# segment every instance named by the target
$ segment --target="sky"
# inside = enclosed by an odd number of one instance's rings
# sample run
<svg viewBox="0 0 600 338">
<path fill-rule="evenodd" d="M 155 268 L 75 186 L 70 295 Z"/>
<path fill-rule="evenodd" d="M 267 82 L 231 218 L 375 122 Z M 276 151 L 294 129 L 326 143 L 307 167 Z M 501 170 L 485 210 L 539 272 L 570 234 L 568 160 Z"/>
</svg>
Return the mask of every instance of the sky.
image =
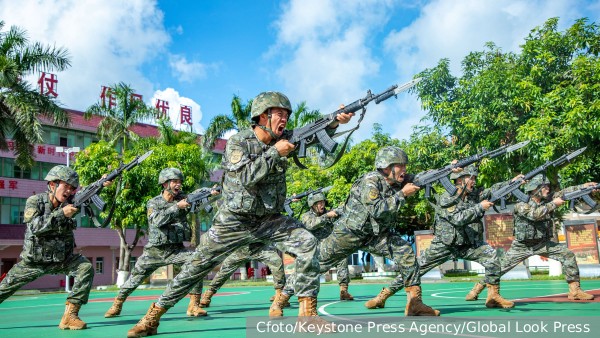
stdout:
<svg viewBox="0 0 600 338">
<path fill-rule="evenodd" d="M 0 0 L 0 19 L 5 22 L 4 31 L 14 25 L 26 30 L 30 40 L 68 49 L 72 67 L 56 74 L 58 78 L 58 100 L 63 107 L 83 111 L 100 100 L 101 87 L 123 82 L 130 85 L 150 105 L 155 105 L 157 99 L 168 101 L 171 119 L 175 128 L 185 128 L 179 121 L 179 105 L 191 106 L 194 132 L 203 133 L 215 115 L 230 114 L 232 97 L 236 94 L 245 102 L 264 91 L 274 90 L 286 93 L 294 107 L 304 101 L 310 109 L 325 114 L 365 96 L 368 90 L 378 93 L 395 84 L 404 84 L 425 69 L 435 67 L 442 58 L 449 58 L 453 75 L 460 76 L 460 63 L 469 52 L 483 50 L 486 42 L 493 42 L 504 51 L 519 52 L 519 48 L 530 31 L 552 17 L 560 17 L 559 27 L 562 31 L 584 16 L 598 24 L 600 15 L 600 1 L 566 0 L 493 0 L 439 0 L 425 1 L 363 0 L 258 0 L 252 1 L 160 0 Z M 356 142 L 372 136 L 373 123 L 381 123 L 383 131 L 396 138 L 407 139 L 425 114 L 416 95 L 405 92 L 378 105 L 371 103 L 359 130 L 352 136 Z M 27 79 L 34 86 L 40 74 L 32 74 Z"/>
</svg>

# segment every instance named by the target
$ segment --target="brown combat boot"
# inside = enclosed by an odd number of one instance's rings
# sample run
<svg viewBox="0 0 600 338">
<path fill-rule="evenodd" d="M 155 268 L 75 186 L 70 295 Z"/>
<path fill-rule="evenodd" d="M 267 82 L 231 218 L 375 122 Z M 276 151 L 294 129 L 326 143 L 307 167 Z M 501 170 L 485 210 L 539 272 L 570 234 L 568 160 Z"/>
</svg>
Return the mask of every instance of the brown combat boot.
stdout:
<svg viewBox="0 0 600 338">
<path fill-rule="evenodd" d="M 272 303 L 269 310 L 269 317 L 272 318 L 282 317 L 283 315 L 283 308 L 287 306 L 289 306 L 289 302 L 290 296 L 284 293 L 279 289 L 278 289 L 275 296 L 275 300 Z"/>
<path fill-rule="evenodd" d="M 167 312 L 167 309 L 159 307 L 153 302 L 147 313 L 133 328 L 128 331 L 127 336 L 129 338 L 133 338 L 144 337 L 157 334 L 157 329 L 159 325 L 159 320 L 162 315 Z"/>
<path fill-rule="evenodd" d="M 340 300 L 343 301 L 345 300 L 350 301 L 354 300 L 353 296 L 348 292 L 348 285 L 346 284 L 340 284 Z"/>
<path fill-rule="evenodd" d="M 405 316 L 440 316 L 440 311 L 432 308 L 422 302 L 421 287 L 418 285 L 413 285 L 415 286 L 406 287 L 407 299 L 407 304 L 405 310 Z"/>
<path fill-rule="evenodd" d="M 207 316 L 207 311 L 204 310 L 200 305 L 200 301 L 201 295 L 197 294 L 190 294 L 190 301 L 187 310 L 187 316 L 194 317 Z"/>
<path fill-rule="evenodd" d="M 125 300 L 117 298 L 116 297 L 112 305 L 105 314 L 104 316 L 105 318 L 109 318 L 119 316 L 122 310 L 122 307 Z"/>
<path fill-rule="evenodd" d="M 500 289 L 499 285 L 486 284 L 488 291 L 487 297 L 485 305 L 489 308 L 510 308 L 514 307 L 514 302 L 504 299 L 499 293 Z"/>
<path fill-rule="evenodd" d="M 206 308 L 207 306 L 208 308 L 211 302 L 211 299 L 214 294 L 215 293 L 211 290 L 209 289 L 205 291 L 201 298 L 200 303 L 200 307 Z"/>
<path fill-rule="evenodd" d="M 388 298 L 392 296 L 392 294 L 390 290 L 384 287 L 380 293 L 374 298 L 364 303 L 366 304 L 363 305 L 369 309 L 383 308 L 385 307 L 385 303 Z"/>
<path fill-rule="evenodd" d="M 65 311 L 58 327 L 62 330 L 68 329 L 71 330 L 79 330 L 87 328 L 87 324 L 78 317 L 78 313 L 82 304 L 74 304 L 67 301 Z"/>
<path fill-rule="evenodd" d="M 276 299 L 277 295 L 281 293 L 282 291 L 282 289 L 275 289 L 276 293 L 270 298 L 270 302 L 272 302 Z M 283 304 L 283 307 L 290 307 L 291 305 L 289 301 L 289 296 L 287 301 Z"/>
<path fill-rule="evenodd" d="M 467 295 L 465 299 L 467 301 L 474 301 L 478 300 L 478 295 L 485 289 L 485 285 L 484 285 L 480 283 L 476 283 L 475 285 L 470 291 Z"/>
<path fill-rule="evenodd" d="M 317 307 L 317 297 L 298 297 L 299 305 L 299 310 L 297 324 L 297 331 L 301 333 L 332 333 L 336 332 L 336 328 L 335 324 L 327 321 L 318 316 Z"/>
<path fill-rule="evenodd" d="M 580 282 L 573 281 L 568 283 L 569 287 L 568 299 L 573 300 L 592 300 L 594 299 L 594 295 L 586 293 L 580 288 Z"/>
</svg>

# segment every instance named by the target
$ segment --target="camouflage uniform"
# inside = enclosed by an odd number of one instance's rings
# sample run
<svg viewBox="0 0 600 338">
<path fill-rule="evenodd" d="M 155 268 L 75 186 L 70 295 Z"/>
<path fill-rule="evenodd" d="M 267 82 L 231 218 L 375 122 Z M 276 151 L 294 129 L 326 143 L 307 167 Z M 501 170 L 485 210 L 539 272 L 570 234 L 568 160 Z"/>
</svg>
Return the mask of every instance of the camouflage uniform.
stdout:
<svg viewBox="0 0 600 338">
<path fill-rule="evenodd" d="M 485 242 L 484 237 L 483 218 L 485 211 L 481 206 L 479 202 L 490 198 L 491 191 L 510 183 L 505 182 L 494 185 L 491 189 L 477 189 L 465 196 L 451 196 L 446 192 L 439 197 L 435 219 L 434 230 L 435 236 L 430 246 L 418 260 L 423 274 L 446 261 L 453 258 L 460 258 L 477 262 L 485 267 L 485 282 L 491 284 L 498 285 L 500 280 L 500 263 L 495 249 Z"/>
<path fill-rule="evenodd" d="M 488 294 L 487 307 L 501 307 L 506 308 L 513 307 L 514 303 L 501 298 L 499 294 L 500 272 L 500 260 L 495 249 L 484 241 L 484 229 L 482 221 L 485 211 L 480 202 L 490 198 L 492 190 L 498 189 L 510 183 L 510 181 L 505 182 L 498 183 L 487 189 L 475 188 L 469 193 L 464 186 L 454 195 L 444 192 L 438 199 L 434 227 L 434 237 L 429 248 L 419 258 L 419 263 L 421 267 L 421 275 L 426 273 L 437 266 L 452 258 L 460 258 L 477 262 L 485 267 L 485 283 L 492 286 L 494 290 Z M 477 176 L 477 169 L 472 165 L 457 174 L 451 174 L 451 179 L 456 179 L 462 176 Z"/>
<path fill-rule="evenodd" d="M 532 197 L 527 203 L 521 202 L 517 203 L 514 208 L 515 224 L 514 232 L 515 236 L 510 248 L 501 259 L 501 268 L 499 272 L 500 277 L 528 258 L 534 255 L 538 255 L 556 260 L 562 263 L 562 270 L 566 280 L 570 284 L 577 284 L 569 298 L 587 300 L 593 299 L 592 295 L 585 294 L 579 288 L 580 276 L 575 256 L 565 245 L 554 240 L 553 232 L 555 216 L 554 211 L 557 207 L 554 202 L 541 200 L 538 204 Z M 538 175 L 525 185 L 525 192 L 535 191 L 539 186 L 550 184 L 544 176 Z M 467 300 L 476 300 L 478 295 L 484 288 L 483 283 L 479 282 L 467 297 Z M 554 198 L 562 197 L 565 193 L 582 189 L 584 184 L 567 188 L 554 194 Z"/>
<path fill-rule="evenodd" d="M 94 270 L 90 261 L 79 253 L 74 253 L 75 241 L 73 232 L 77 225 L 74 219 L 65 215 L 61 205 L 55 208 L 49 196 L 53 192 L 49 191 L 32 196 L 27 199 L 24 215 L 26 229 L 23 250 L 20 255 L 20 261 L 12 267 L 0 284 L 0 304 L 21 287 L 43 275 L 50 274 L 65 274 L 74 278 L 74 284 L 71 291 L 67 297 L 66 310 L 59 326 L 62 329 L 84 329 L 88 326 L 78 318 L 79 307 L 87 303 L 94 276 Z M 51 169 L 44 180 L 56 182 L 63 181 L 75 188 L 79 187 L 79 179 L 75 171 L 65 166 L 59 165 Z"/>
<path fill-rule="evenodd" d="M 137 260 L 135 266 L 126 282 L 122 285 L 117 298 L 124 300 L 147 278 L 158 268 L 172 264 L 181 265 L 192 259 L 193 251 L 186 249 L 183 242 L 191 240 L 191 229 L 186 218 L 190 208 L 182 209 L 177 208 L 177 202 L 186 197 L 182 195 L 169 202 L 161 194 L 148 201 L 147 207 L 149 230 L 149 238 L 142 255 Z M 202 281 L 200 281 L 191 289 L 190 294 L 202 294 Z M 193 193 L 203 191 L 210 191 L 210 188 L 203 188 Z"/>
<path fill-rule="evenodd" d="M 20 255 L 20 261 L 7 273 L 6 277 L 0 284 L 0 303 L 6 299 L 24 285 L 45 274 L 66 274 L 75 277 L 75 283 L 66 300 L 74 304 L 87 304 L 94 274 L 93 266 L 88 259 L 79 254 L 74 253 L 75 243 L 73 230 L 77 227 L 74 219 L 66 217 L 60 207 L 54 209 L 46 192 L 29 197 L 25 209 L 25 222 L 27 226 L 23 251 Z"/>
<path fill-rule="evenodd" d="M 220 269 L 213 279 L 210 284 L 210 289 L 214 294 L 221 288 L 233 273 L 242 265 L 249 261 L 254 260 L 262 262 L 268 266 L 272 274 L 275 289 L 282 289 L 286 283 L 283 262 L 278 250 L 270 245 L 258 253 L 250 256 L 250 251 L 248 247 L 239 248 L 224 260 Z"/>
</svg>

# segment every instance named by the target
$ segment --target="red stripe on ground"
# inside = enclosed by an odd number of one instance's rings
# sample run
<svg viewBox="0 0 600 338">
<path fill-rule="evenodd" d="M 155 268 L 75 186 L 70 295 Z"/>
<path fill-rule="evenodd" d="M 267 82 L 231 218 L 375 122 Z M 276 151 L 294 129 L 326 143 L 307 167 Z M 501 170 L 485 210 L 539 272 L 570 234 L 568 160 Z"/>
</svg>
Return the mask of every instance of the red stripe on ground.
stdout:
<svg viewBox="0 0 600 338">
<path fill-rule="evenodd" d="M 567 298 L 567 293 L 558 295 L 547 296 L 539 297 L 528 298 L 524 299 L 516 300 L 515 303 L 543 302 L 600 302 L 600 289 L 596 290 L 588 291 L 584 290 L 584 292 L 594 295 L 596 297 L 592 300 L 571 300 Z"/>
<path fill-rule="evenodd" d="M 158 297 L 158 295 L 154 295 L 150 296 L 131 296 L 127 298 L 127 301 L 141 301 L 156 300 Z M 213 297 L 224 296 L 235 295 L 244 294 L 247 292 L 222 292 L 214 295 Z M 90 299 L 89 302 L 113 302 L 115 298 L 98 298 L 96 299 Z M 189 299 L 189 295 L 185 297 Z"/>
</svg>

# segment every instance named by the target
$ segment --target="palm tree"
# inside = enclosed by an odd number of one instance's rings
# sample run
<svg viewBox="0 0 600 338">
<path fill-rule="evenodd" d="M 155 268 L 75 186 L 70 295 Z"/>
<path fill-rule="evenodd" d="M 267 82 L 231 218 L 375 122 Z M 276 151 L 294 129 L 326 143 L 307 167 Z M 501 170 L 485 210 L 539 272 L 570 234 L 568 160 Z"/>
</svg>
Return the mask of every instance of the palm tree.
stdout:
<svg viewBox="0 0 600 338">
<path fill-rule="evenodd" d="M 135 99 L 133 95 L 135 94 L 134 90 L 127 84 L 122 82 L 112 86 L 108 91 L 107 96 L 112 95 L 117 103 L 113 106 L 108 105 L 104 102 L 97 103 L 88 108 L 84 115 L 87 120 L 93 115 L 98 115 L 104 117 L 99 124 L 97 133 L 100 138 L 109 142 L 115 146 L 121 141 L 122 149 L 128 149 L 127 144 L 129 140 L 135 140 L 139 137 L 128 129 L 133 125 L 138 122 L 149 119 L 158 115 L 158 110 L 152 106 L 148 106 L 140 99 Z"/>
<path fill-rule="evenodd" d="M 301 127 L 316 120 L 321 117 L 319 110 L 310 110 L 307 106 L 305 100 L 296 106 L 296 108 L 292 112 L 291 116 L 287 123 L 286 128 L 290 130 Z"/>
<path fill-rule="evenodd" d="M 212 149 L 217 139 L 223 137 L 224 134 L 229 131 L 235 130 L 239 131 L 250 126 L 250 121 L 252 100 L 250 100 L 244 105 L 238 95 L 234 95 L 231 104 L 231 115 L 217 115 L 211 120 L 204 136 L 203 146 L 207 149 Z"/>
<path fill-rule="evenodd" d="M 0 150 L 8 150 L 7 138 L 13 139 L 15 143 L 16 164 L 23 168 L 30 168 L 33 164 L 32 144 L 43 142 L 42 129 L 38 116 L 42 115 L 52 120 L 54 124 L 64 126 L 69 123 L 68 114 L 60 108 L 53 98 L 40 93 L 22 79 L 27 76 L 42 71 L 62 71 L 71 66 L 67 49 L 46 46 L 38 42 L 30 43 L 25 30 L 12 26 L 7 32 L 3 31 L 5 21 L 0 21 Z"/>
<path fill-rule="evenodd" d="M 114 97 L 116 104 L 113 106 L 104 102 L 97 103 L 88 108 L 84 115 L 88 120 L 93 115 L 98 115 L 104 117 L 98 126 L 98 136 L 103 140 L 107 141 L 111 146 L 116 147 L 121 141 L 120 154 L 121 158 L 128 148 L 128 142 L 136 140 L 140 138 L 128 128 L 138 122 L 157 116 L 158 110 L 151 106 L 147 106 L 141 99 L 137 99 L 132 95 L 136 92 L 128 85 L 122 82 L 111 87 L 106 95 Z M 118 234 L 120 238 L 120 245 L 119 268 L 117 285 L 123 285 L 129 274 L 129 259 L 134 248 L 140 236 L 140 229 L 136 227 L 136 235 L 131 245 L 128 245 L 125 235 L 125 231 L 126 227 L 120 219 L 112 219 L 112 227 Z"/>
</svg>

